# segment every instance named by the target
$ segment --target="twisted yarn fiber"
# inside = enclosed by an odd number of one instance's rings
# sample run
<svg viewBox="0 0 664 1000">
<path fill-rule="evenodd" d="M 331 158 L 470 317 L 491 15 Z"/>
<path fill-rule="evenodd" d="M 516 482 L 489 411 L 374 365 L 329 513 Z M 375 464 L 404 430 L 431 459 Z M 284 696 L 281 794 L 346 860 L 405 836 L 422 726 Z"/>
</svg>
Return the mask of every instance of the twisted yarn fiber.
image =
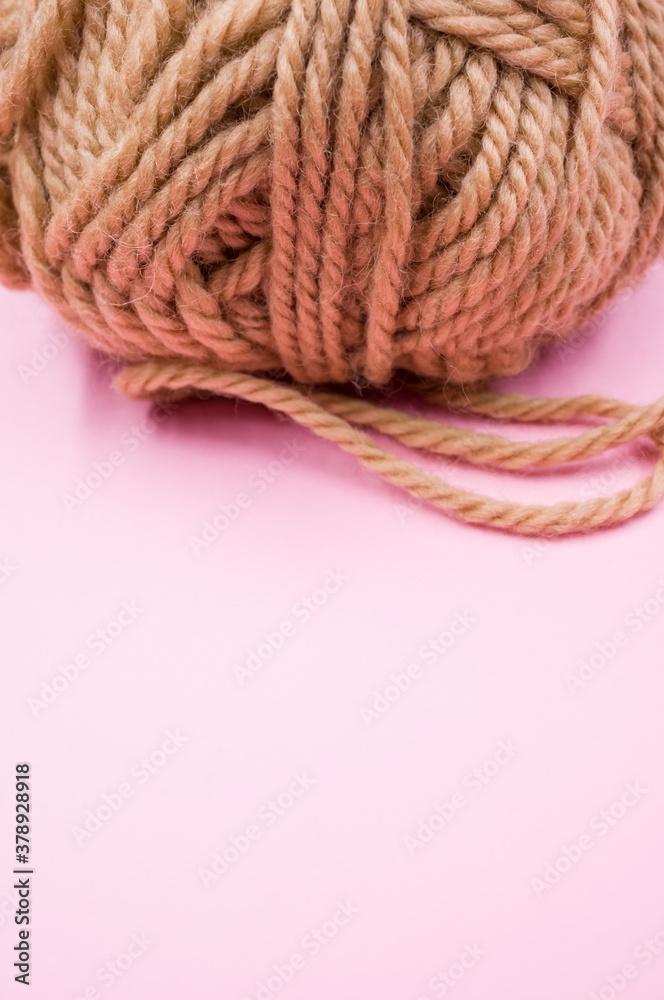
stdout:
<svg viewBox="0 0 664 1000">
<path fill-rule="evenodd" d="M 664 227 L 664 12 L 662 0 L 0 0 L 0 278 L 10 286 L 34 285 L 94 347 L 130 362 L 118 380 L 123 391 L 140 398 L 203 389 L 264 403 L 337 442 L 383 476 L 466 520 L 533 534 L 583 530 L 615 523 L 651 506 L 664 491 L 664 402 L 641 408 L 591 396 L 573 400 L 533 400 L 453 387 L 523 370 L 545 338 L 563 337 L 591 317 L 621 287 L 637 279 L 660 249 Z M 542 507 L 494 501 L 446 484 L 382 450 L 362 428 L 375 429 L 417 448 L 484 464 L 520 468 L 580 460 L 645 433 L 661 451 L 653 476 L 612 498 Z M 348 382 L 385 386 L 397 371 L 413 374 L 431 399 L 499 419 L 557 422 L 591 417 L 606 420 L 578 436 L 528 445 L 456 428 L 311 387 Z"/>
</svg>

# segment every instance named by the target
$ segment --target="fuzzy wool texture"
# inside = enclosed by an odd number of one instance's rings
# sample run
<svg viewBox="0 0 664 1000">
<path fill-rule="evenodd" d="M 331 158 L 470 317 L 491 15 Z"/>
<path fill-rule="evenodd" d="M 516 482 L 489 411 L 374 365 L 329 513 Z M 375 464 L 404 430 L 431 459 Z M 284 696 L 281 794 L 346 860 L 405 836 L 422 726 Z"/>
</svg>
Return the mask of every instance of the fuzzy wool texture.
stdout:
<svg viewBox="0 0 664 1000">
<path fill-rule="evenodd" d="M 317 389 L 305 392 L 278 381 L 284 374 L 300 386 L 358 383 L 381 387 L 404 371 L 428 384 L 465 385 L 525 369 L 544 340 L 564 337 L 589 319 L 621 288 L 637 280 L 661 248 L 664 225 L 664 7 L 660 0 L 0 0 L 0 279 L 14 287 L 35 287 L 95 348 L 130 363 L 119 383 L 132 396 L 148 396 L 204 388 L 266 403 L 341 444 L 381 474 L 462 518 L 531 533 L 586 529 L 616 522 L 654 503 L 664 488 L 662 469 L 616 507 L 508 508 L 454 489 L 383 452 L 359 427 L 372 427 L 419 447 L 486 464 L 504 465 L 506 441 L 470 432 L 450 446 L 449 428 L 388 414 Z M 627 424 L 660 443 L 661 405 L 644 409 L 595 398 L 583 413 L 615 421 L 597 428 L 591 454 L 614 445 Z M 538 420 L 538 405 L 491 403 L 501 417 Z M 555 461 L 577 460 L 587 453 L 559 438 Z M 471 392 L 455 399 L 465 409 L 487 406 L 488 396 Z M 570 400 L 559 402 L 555 420 L 579 411 Z M 531 449 L 520 465 L 553 464 Z"/>
</svg>

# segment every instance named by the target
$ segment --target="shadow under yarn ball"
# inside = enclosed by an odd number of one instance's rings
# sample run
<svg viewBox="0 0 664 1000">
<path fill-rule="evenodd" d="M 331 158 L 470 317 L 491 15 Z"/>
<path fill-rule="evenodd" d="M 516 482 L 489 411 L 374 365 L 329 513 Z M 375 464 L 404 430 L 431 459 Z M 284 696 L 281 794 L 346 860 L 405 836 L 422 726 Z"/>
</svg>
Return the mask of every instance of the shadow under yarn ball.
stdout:
<svg viewBox="0 0 664 1000">
<path fill-rule="evenodd" d="M 142 367 L 127 369 L 120 385 L 133 396 L 180 389 L 167 380 L 168 363 L 188 362 L 190 383 L 200 384 L 206 371 L 287 376 L 301 384 L 365 382 L 382 387 L 398 371 L 447 384 L 463 384 L 524 369 L 544 339 L 568 335 L 625 285 L 640 276 L 661 246 L 664 205 L 664 7 L 659 0 L 21 0 L 0 0 L 0 276 L 10 286 L 33 285 L 96 348 Z"/>
</svg>

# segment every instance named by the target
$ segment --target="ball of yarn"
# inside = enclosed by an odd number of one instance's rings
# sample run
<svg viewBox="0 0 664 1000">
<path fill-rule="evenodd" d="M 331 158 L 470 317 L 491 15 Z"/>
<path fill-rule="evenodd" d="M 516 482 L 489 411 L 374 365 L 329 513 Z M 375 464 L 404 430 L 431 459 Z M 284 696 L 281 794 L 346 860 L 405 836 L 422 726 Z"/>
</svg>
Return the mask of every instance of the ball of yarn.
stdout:
<svg viewBox="0 0 664 1000">
<path fill-rule="evenodd" d="M 288 372 L 297 382 L 386 382 L 397 369 L 459 383 L 522 370 L 543 338 L 566 336 L 644 270 L 661 243 L 664 194 L 664 27 L 660 0 L 136 0 L 0 0 L 0 130 L 5 137 L 0 164 L 0 272 L 7 283 L 33 283 L 95 347 L 124 359 L 184 358 L 241 372 Z"/>
<path fill-rule="evenodd" d="M 651 507 L 664 493 L 664 399 L 645 408 L 595 396 L 553 400 L 493 395 L 468 384 L 524 369 L 542 342 L 569 334 L 642 273 L 661 247 L 664 224 L 664 8 L 660 0 L 0 0 L 0 279 L 12 286 L 33 285 L 96 348 L 129 363 L 116 382 L 130 397 L 147 398 L 203 390 L 260 402 L 335 441 L 389 481 L 467 521 L 530 534 L 557 534 L 609 526 Z M 520 470 L 582 460 L 645 435 L 659 451 L 653 475 L 612 497 L 544 506 L 493 500 L 444 482 L 378 447 L 367 427 L 417 449 L 484 465 Z M 577 436 L 528 443 L 447 425 L 320 389 L 321 384 L 386 385 L 395 373 L 405 373 L 431 399 L 495 419 L 549 423 L 590 419 L 597 424 Z"/>
</svg>

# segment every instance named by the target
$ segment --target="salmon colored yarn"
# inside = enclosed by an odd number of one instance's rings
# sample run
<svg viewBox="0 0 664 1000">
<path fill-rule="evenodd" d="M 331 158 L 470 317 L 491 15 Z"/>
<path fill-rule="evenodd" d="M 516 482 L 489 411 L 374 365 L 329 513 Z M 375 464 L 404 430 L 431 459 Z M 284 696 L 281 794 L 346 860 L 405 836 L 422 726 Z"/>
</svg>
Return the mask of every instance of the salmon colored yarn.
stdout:
<svg viewBox="0 0 664 1000">
<path fill-rule="evenodd" d="M 529 534 L 577 532 L 620 522 L 655 503 L 664 491 L 664 401 L 640 408 L 594 396 L 552 401 L 489 394 L 478 387 L 487 377 L 520 372 L 548 339 L 565 337 L 595 314 L 621 288 L 637 279 L 661 248 L 664 210 L 664 7 L 661 0 L 0 0 L 0 278 L 11 286 L 33 285 L 95 347 L 129 363 L 116 381 L 131 397 L 155 397 L 203 390 L 260 402 L 335 441 L 388 480 L 465 520 Z M 646 434 L 660 451 L 653 476 L 610 498 L 542 507 L 493 500 L 444 483 L 380 448 L 364 429 L 375 429 L 415 448 L 514 470 L 577 461 Z M 324 388 L 332 384 L 383 387 L 401 372 L 433 401 L 500 420 L 559 422 L 591 418 L 593 426 L 578 436 L 528 444 L 422 419 Z"/>
</svg>

